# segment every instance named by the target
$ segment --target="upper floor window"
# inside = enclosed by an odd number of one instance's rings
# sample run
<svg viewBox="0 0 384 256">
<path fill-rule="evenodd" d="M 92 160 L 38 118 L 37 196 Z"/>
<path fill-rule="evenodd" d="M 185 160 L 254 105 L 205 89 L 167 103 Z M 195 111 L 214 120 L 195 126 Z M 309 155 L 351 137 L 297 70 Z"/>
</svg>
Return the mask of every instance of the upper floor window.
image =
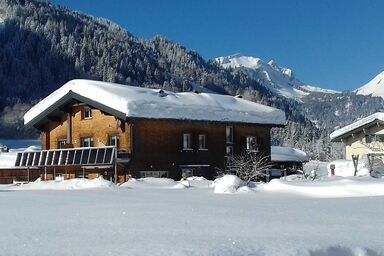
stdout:
<svg viewBox="0 0 384 256">
<path fill-rule="evenodd" d="M 111 135 L 113 136 L 109 136 L 109 145 L 112 146 L 116 146 L 114 147 L 119 148 L 119 139 L 120 139 L 118 135 Z"/>
<path fill-rule="evenodd" d="M 60 149 L 65 148 L 63 147 L 67 144 L 67 140 L 65 139 L 58 139 L 57 144 L 57 148 Z"/>
<path fill-rule="evenodd" d="M 383 134 L 380 134 L 376 135 L 366 135 L 365 138 L 365 143 L 379 142 L 384 143 L 384 136 Z"/>
<path fill-rule="evenodd" d="M 199 143 L 199 147 L 200 151 L 202 149 L 207 149 L 206 144 L 206 135 L 204 134 L 200 134 L 198 135 Z"/>
<path fill-rule="evenodd" d="M 83 119 L 91 119 L 92 117 L 92 110 L 89 106 L 85 106 L 83 109 Z"/>
<path fill-rule="evenodd" d="M 246 150 L 257 150 L 258 148 L 257 142 L 257 138 L 254 136 L 247 136 L 246 141 Z"/>
<path fill-rule="evenodd" d="M 81 147 L 93 147 L 93 137 L 84 137 L 82 138 L 81 139 Z"/>
<path fill-rule="evenodd" d="M 192 138 L 191 134 L 187 133 L 183 134 L 183 149 L 190 149 L 192 148 L 191 141 L 191 136 Z"/>
<path fill-rule="evenodd" d="M 229 143 L 233 143 L 233 126 L 226 126 L 226 142 Z"/>
</svg>

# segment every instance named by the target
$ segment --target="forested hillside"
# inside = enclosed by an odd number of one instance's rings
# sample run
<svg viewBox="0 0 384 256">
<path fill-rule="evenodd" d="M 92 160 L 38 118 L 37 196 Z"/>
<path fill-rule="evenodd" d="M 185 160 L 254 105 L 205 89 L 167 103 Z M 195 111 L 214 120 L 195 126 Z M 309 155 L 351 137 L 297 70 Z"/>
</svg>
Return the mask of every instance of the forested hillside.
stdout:
<svg viewBox="0 0 384 256">
<path fill-rule="evenodd" d="M 85 78 L 138 86 L 162 88 L 174 91 L 190 91 L 195 84 L 202 86 L 220 93 L 229 94 L 242 94 L 245 98 L 279 108 L 285 111 L 289 122 L 287 128 L 273 130 L 273 142 L 277 145 L 296 146 L 312 153 L 313 158 L 326 159 L 336 157 L 328 138 L 329 128 L 325 124 L 317 127 L 309 120 L 315 120 L 312 112 L 305 109 L 302 103 L 275 94 L 241 70 L 221 68 L 215 61 L 206 61 L 199 54 L 158 35 L 151 40 L 141 40 L 110 21 L 71 11 L 63 7 L 55 6 L 47 1 L 29 0 L 0 0 L 0 18 L 2 22 L 0 30 L 0 138 L 17 138 L 37 136 L 35 132 L 24 130 L 21 118 L 24 112 L 33 104 L 69 80 L 76 78 Z M 329 148 L 324 152 L 319 148 Z"/>
</svg>

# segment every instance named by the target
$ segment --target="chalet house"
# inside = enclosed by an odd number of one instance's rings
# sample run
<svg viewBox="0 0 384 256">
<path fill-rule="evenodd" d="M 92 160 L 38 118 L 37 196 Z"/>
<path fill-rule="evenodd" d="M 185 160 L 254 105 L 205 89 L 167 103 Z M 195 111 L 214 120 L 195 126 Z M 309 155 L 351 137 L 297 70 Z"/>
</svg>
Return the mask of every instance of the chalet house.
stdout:
<svg viewBox="0 0 384 256">
<path fill-rule="evenodd" d="M 336 142 L 343 142 L 345 146 L 345 155 L 347 160 L 352 160 L 352 155 L 359 156 L 365 156 L 384 153 L 384 112 L 378 112 L 364 118 L 344 127 L 337 130 L 330 134 L 331 141 Z"/>
<path fill-rule="evenodd" d="M 29 110 L 24 116 L 25 126 L 34 127 L 41 132 L 41 151 L 21 154 L 17 157 L 16 166 L 38 167 L 46 179 L 52 179 L 60 174 L 66 177 L 93 177 L 100 175 L 122 183 L 128 176 L 137 177 L 167 177 L 179 179 L 183 176 L 196 175 L 212 178 L 216 175 L 216 168 L 224 169 L 226 154 L 237 154 L 244 150 L 259 150 L 270 156 L 270 127 L 281 127 L 285 125 L 286 119 L 283 111 L 236 97 L 215 94 L 188 92 L 177 93 L 156 89 L 143 88 L 89 80 L 72 80 L 45 98 Z"/>
</svg>

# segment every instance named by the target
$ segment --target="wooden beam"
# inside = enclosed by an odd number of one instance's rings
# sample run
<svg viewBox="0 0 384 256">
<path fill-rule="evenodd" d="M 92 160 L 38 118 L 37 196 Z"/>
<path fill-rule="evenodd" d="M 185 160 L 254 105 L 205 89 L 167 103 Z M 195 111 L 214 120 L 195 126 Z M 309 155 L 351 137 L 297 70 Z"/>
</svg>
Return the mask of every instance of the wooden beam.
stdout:
<svg viewBox="0 0 384 256">
<path fill-rule="evenodd" d="M 71 106 L 65 105 L 67 106 L 63 106 L 59 107 L 59 110 L 65 113 L 72 113 L 72 106 Z"/>
<path fill-rule="evenodd" d="M 62 119 L 58 116 L 55 116 L 49 115 L 48 114 L 47 119 L 53 122 L 60 122 L 61 120 Z"/>
</svg>

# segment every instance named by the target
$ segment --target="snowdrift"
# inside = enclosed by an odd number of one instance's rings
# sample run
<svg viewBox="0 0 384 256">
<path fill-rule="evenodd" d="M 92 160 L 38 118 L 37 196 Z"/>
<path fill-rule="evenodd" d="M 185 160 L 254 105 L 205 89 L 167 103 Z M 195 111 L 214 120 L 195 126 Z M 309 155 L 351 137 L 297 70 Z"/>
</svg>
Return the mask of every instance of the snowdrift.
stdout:
<svg viewBox="0 0 384 256">
<path fill-rule="evenodd" d="M 106 188 L 111 188 L 117 186 L 113 183 L 100 177 L 92 180 L 84 179 L 79 179 L 79 178 L 67 180 L 59 181 L 42 181 L 39 179 L 33 182 L 26 184 L 21 184 L 18 186 L 7 186 L 11 189 L 18 190 L 64 190 L 83 189 Z"/>
</svg>

